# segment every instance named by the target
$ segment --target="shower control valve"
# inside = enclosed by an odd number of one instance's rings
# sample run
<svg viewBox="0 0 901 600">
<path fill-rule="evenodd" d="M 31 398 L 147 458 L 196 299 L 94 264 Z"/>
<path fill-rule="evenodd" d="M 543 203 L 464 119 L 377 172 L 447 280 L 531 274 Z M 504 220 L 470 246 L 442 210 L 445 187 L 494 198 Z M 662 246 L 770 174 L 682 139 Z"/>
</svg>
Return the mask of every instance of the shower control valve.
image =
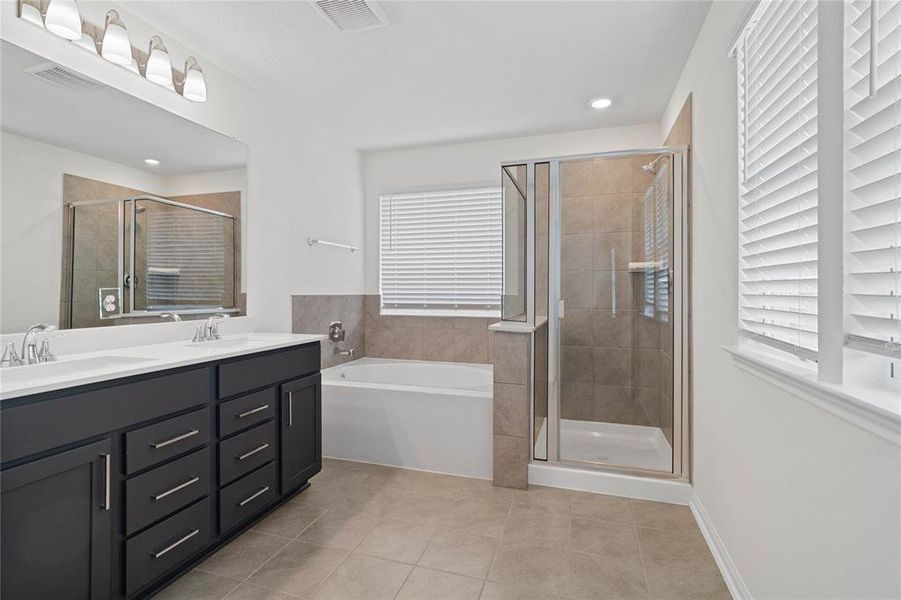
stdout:
<svg viewBox="0 0 901 600">
<path fill-rule="evenodd" d="M 329 324 L 328 332 L 329 340 L 333 342 L 339 342 L 344 341 L 346 336 L 346 332 L 341 321 L 335 321 Z"/>
</svg>

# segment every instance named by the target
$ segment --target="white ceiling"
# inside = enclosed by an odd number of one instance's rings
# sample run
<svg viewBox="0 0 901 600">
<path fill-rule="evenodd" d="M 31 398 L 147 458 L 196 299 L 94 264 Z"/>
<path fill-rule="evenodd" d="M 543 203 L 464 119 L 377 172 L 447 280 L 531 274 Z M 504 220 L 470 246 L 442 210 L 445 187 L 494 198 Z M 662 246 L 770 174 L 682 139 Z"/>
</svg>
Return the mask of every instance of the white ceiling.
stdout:
<svg viewBox="0 0 901 600">
<path fill-rule="evenodd" d="M 322 123 L 351 144 L 365 150 L 576 130 L 659 121 L 710 5 L 707 0 L 555 1 L 449 1 L 381 2 L 391 24 L 387 27 L 345 34 L 332 29 L 306 1 L 213 2 L 200 0 L 174 2 L 129 0 L 128 10 L 258 89 Z M 600 96 L 612 98 L 614 106 L 599 113 L 587 107 L 590 99 Z"/>
<path fill-rule="evenodd" d="M 11 133 L 164 176 L 209 172 L 238 168 L 246 165 L 247 149 L 245 145 L 124 93 L 101 84 L 88 90 L 71 91 L 46 82 L 26 73 L 24 69 L 52 63 L 4 40 L 0 54 L 0 104 L 0 128 Z M 160 160 L 160 166 L 151 168 L 144 163 L 145 157 Z"/>
</svg>

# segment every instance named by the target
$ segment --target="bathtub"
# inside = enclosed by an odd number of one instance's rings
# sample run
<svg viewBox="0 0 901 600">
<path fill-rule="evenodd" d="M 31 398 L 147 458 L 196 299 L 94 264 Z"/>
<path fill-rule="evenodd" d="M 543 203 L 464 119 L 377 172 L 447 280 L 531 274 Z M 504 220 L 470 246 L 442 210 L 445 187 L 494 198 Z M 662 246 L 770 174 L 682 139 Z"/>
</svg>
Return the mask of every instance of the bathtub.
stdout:
<svg viewBox="0 0 901 600">
<path fill-rule="evenodd" d="M 322 438 L 323 456 L 488 479 L 492 474 L 492 452 L 493 378 L 491 365 L 366 358 L 322 370 Z"/>
</svg>

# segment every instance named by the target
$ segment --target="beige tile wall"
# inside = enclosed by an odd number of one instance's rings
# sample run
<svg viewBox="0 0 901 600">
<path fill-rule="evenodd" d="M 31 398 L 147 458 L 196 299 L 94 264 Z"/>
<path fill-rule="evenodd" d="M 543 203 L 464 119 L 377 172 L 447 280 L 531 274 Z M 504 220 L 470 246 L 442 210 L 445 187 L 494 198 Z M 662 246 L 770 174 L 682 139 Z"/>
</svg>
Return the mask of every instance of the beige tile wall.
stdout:
<svg viewBox="0 0 901 600">
<path fill-rule="evenodd" d="M 324 341 L 321 348 L 321 367 L 326 368 L 367 356 L 364 323 L 364 295 L 295 295 L 291 297 L 292 309 L 292 333 L 327 334 L 330 323 L 340 320 L 346 332 L 345 341 L 340 343 Z M 355 357 L 336 355 L 335 350 L 339 345 L 343 348 L 355 348 Z"/>
<path fill-rule="evenodd" d="M 644 261 L 644 234 L 643 195 L 653 178 L 640 169 L 652 156 L 632 157 L 595 159 L 563 163 L 561 175 L 562 196 L 561 287 L 567 310 L 562 332 L 561 418 L 656 426 L 660 424 L 660 324 L 638 312 L 644 297 L 642 275 L 627 272 L 629 261 Z M 612 309 L 615 277 L 616 314 Z M 615 259 L 611 259 L 611 249 L 615 249 Z"/>
<path fill-rule="evenodd" d="M 495 347 L 494 366 L 494 400 L 493 481 L 496 486 L 524 489 L 528 488 L 528 464 L 531 456 L 530 413 L 529 403 L 531 380 L 531 334 L 500 332 L 492 332 Z"/>
<path fill-rule="evenodd" d="M 498 319 L 462 317 L 389 316 L 380 314 L 380 295 L 366 295 L 365 300 L 365 336 L 367 357 L 478 363 L 490 363 L 493 355 L 492 340 L 487 327 Z"/>
</svg>

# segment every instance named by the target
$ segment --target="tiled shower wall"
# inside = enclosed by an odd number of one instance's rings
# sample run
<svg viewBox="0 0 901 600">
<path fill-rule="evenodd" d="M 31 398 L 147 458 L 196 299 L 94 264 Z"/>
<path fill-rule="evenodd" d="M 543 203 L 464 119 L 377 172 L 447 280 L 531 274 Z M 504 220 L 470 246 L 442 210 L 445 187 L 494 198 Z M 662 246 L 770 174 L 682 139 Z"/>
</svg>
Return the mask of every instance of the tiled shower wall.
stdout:
<svg viewBox="0 0 901 600">
<path fill-rule="evenodd" d="M 562 337 L 561 418 L 653 426 L 661 426 L 661 339 L 659 322 L 640 313 L 643 288 L 643 274 L 628 272 L 629 261 L 644 261 L 644 220 L 642 197 L 653 178 L 640 168 L 654 157 L 647 156 L 570 161 L 561 165 L 562 203 L 562 293 L 566 306 Z"/>
</svg>

